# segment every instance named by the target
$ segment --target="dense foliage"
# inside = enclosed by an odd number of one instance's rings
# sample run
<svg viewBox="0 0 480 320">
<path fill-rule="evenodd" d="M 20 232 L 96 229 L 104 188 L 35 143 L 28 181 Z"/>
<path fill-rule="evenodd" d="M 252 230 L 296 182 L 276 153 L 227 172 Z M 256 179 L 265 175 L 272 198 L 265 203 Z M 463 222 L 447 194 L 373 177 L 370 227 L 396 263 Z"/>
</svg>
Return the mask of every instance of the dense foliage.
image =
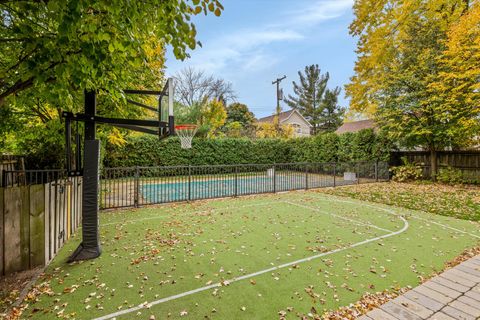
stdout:
<svg viewBox="0 0 480 320">
<path fill-rule="evenodd" d="M 226 109 L 227 113 L 227 117 L 226 122 L 228 123 L 237 122 L 241 124 L 244 128 L 248 128 L 253 126 L 255 122 L 255 115 L 249 110 L 247 105 L 240 103 L 236 102 L 229 105 Z"/>
<path fill-rule="evenodd" d="M 473 183 L 477 181 L 470 181 L 466 179 L 464 179 L 462 171 L 459 169 L 448 166 L 448 167 L 440 169 L 437 176 L 437 180 L 442 183 L 455 185 L 456 184 Z"/>
<path fill-rule="evenodd" d="M 164 44 L 172 45 L 175 56 L 181 59 L 187 57 L 187 48 L 194 49 L 197 44 L 195 26 L 189 22 L 192 15 L 210 11 L 219 16 L 223 8 L 219 1 L 191 0 L 160 0 L 146 2 L 132 1 L 89 0 L 87 1 L 66 0 L 32 1 L 1 1 L 0 36 L 2 40 L 1 60 L 0 106 L 4 104 L 6 99 L 33 88 L 39 96 L 52 98 L 59 94 L 63 96 L 80 89 L 105 89 L 113 92 L 121 90 L 136 75 L 129 72 L 130 68 L 137 69 L 148 61 L 150 51 Z M 147 72 L 158 72 L 153 68 L 148 68 Z"/>
<path fill-rule="evenodd" d="M 404 161 L 404 165 L 393 167 L 391 169 L 393 176 L 392 180 L 398 182 L 409 182 L 418 180 L 422 179 L 423 176 L 422 171 L 423 173 L 422 167 L 414 163 L 407 162 L 405 158 Z"/>
<path fill-rule="evenodd" d="M 104 165 L 108 167 L 133 166 L 187 165 L 253 163 L 311 162 L 356 161 L 377 159 L 382 160 L 388 160 L 391 145 L 385 139 L 375 134 L 372 130 L 368 129 L 354 134 L 337 135 L 333 133 L 323 134 L 314 137 L 290 139 L 259 139 L 255 140 L 239 138 L 194 139 L 191 150 L 181 150 L 179 142 L 175 137 L 160 141 L 156 137 L 146 136 L 130 136 L 124 146 L 109 145 L 105 156 Z"/>
<path fill-rule="evenodd" d="M 432 168 L 436 172 L 436 152 L 446 147 L 464 147 L 472 144 L 472 140 L 479 133 L 480 97 L 479 85 L 480 67 L 480 55 L 479 51 L 480 35 L 480 6 L 477 1 L 461 0 L 404 1 L 394 0 L 359 0 L 354 3 L 355 18 L 350 27 L 350 33 L 359 38 L 357 48 L 358 56 L 355 68 L 355 74 L 346 88 L 347 94 L 351 99 L 351 110 L 372 115 L 380 126 L 393 139 L 408 147 L 422 146 L 431 152 Z"/>
<path fill-rule="evenodd" d="M 58 141 L 62 137 L 57 129 L 61 124 L 61 110 L 76 112 L 83 110 L 83 89 L 98 90 L 98 113 L 104 116 L 127 118 L 146 117 L 145 111 L 127 104 L 122 93 L 124 88 L 160 89 L 164 81 L 165 46 L 170 45 L 176 58 L 183 59 L 188 56 L 187 50 L 197 47 L 196 30 L 191 18 L 195 15 L 210 12 L 218 16 L 224 8 L 218 0 L 155 0 L 151 1 L 69 0 L 52 0 L 46 1 L 25 0 L 21 1 L 0 1 L 0 117 L 0 152 L 10 152 L 22 154 L 31 150 L 21 145 L 37 145 L 39 135 Z M 108 133 L 110 141 L 119 140 L 119 132 L 102 125 L 99 134 Z M 62 148 L 61 142 L 56 148 Z"/>
<path fill-rule="evenodd" d="M 288 143 L 279 139 L 265 139 L 253 140 L 240 138 L 194 139 L 192 145 L 192 149 L 181 149 L 180 144 L 177 138 L 171 138 L 159 141 L 157 137 L 141 135 L 129 137 L 126 144 L 122 147 L 110 145 L 107 151 L 104 163 L 105 167 L 142 166 L 156 166 L 179 165 L 205 165 L 224 164 L 247 163 L 262 163 L 289 162 L 290 149 Z"/>
</svg>

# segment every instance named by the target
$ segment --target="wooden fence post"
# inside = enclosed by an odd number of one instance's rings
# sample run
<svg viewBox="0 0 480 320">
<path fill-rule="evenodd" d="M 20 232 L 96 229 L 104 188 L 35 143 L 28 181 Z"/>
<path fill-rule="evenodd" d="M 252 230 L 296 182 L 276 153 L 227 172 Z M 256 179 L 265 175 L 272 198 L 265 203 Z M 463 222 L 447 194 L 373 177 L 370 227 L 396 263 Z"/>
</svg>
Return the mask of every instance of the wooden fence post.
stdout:
<svg viewBox="0 0 480 320">
<path fill-rule="evenodd" d="M 4 235 L 4 189 L 0 184 L 0 276 L 4 275 L 4 249 L 3 251 L 5 238 Z"/>
<path fill-rule="evenodd" d="M 30 235 L 29 239 L 30 243 L 30 268 L 45 265 L 45 238 L 44 234 L 45 230 L 45 199 L 44 197 L 45 187 L 42 183 L 41 185 L 34 185 L 30 187 L 30 201 L 29 205 L 30 213 Z"/>
<path fill-rule="evenodd" d="M 11 187 L 5 189 L 4 198 L 4 266 L 4 272 L 6 274 L 20 270 L 22 265 L 21 256 L 21 239 L 20 235 L 21 211 L 21 191 L 19 187 Z"/>
</svg>

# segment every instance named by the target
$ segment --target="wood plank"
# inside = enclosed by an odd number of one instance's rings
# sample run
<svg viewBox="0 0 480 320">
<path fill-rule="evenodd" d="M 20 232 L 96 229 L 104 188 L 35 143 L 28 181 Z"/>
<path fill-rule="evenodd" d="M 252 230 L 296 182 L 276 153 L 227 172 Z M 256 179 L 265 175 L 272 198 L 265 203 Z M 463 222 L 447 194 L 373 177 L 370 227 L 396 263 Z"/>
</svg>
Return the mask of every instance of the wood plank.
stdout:
<svg viewBox="0 0 480 320">
<path fill-rule="evenodd" d="M 45 225 L 44 234 L 44 240 L 45 264 L 46 264 L 51 260 L 50 249 L 51 244 L 50 239 L 51 226 L 50 225 L 51 218 L 50 211 L 50 205 L 49 194 L 50 196 L 49 187 L 49 183 L 45 184 L 44 185 L 44 196 L 45 212 L 44 227 Z"/>
<path fill-rule="evenodd" d="M 460 299 L 454 301 L 449 304 L 452 307 L 462 311 L 463 312 L 471 316 L 476 319 L 480 317 L 480 309 L 478 309 L 465 303 L 464 301 L 460 300 L 462 297 L 458 298 Z"/>
<path fill-rule="evenodd" d="M 399 319 L 412 320 L 418 320 L 422 319 L 422 318 L 414 314 L 408 309 L 403 306 L 399 305 L 398 305 L 392 301 L 390 301 L 381 306 L 382 310 Z"/>
<path fill-rule="evenodd" d="M 4 188 L 0 188 L 0 276 L 4 275 L 4 254 L 3 250 L 4 246 L 4 217 Z"/>
<path fill-rule="evenodd" d="M 452 273 L 459 277 L 461 277 L 465 279 L 473 281 L 480 284 L 480 272 L 476 272 L 478 273 L 476 275 L 474 269 L 470 269 L 466 266 L 458 266 L 458 268 L 456 267 L 450 271 Z"/>
<path fill-rule="evenodd" d="M 432 315 L 433 311 L 423 305 L 409 299 L 404 296 L 400 296 L 395 299 L 391 301 L 398 305 L 407 309 L 413 314 L 420 317 L 420 318 L 425 319 Z"/>
<path fill-rule="evenodd" d="M 450 298 L 454 299 L 458 298 L 461 294 L 460 292 L 454 290 L 439 284 L 433 281 L 428 281 L 422 285 L 430 289 L 438 292 Z"/>
<path fill-rule="evenodd" d="M 433 278 L 429 281 L 432 281 L 459 292 L 463 293 L 469 290 L 471 288 L 466 286 L 456 283 L 452 281 L 440 276 L 437 276 Z"/>
<path fill-rule="evenodd" d="M 71 222 L 72 204 L 72 187 L 71 183 L 67 182 L 66 185 L 66 235 L 66 239 L 67 241 L 70 237 L 72 231 L 71 228 L 72 220 Z"/>
<path fill-rule="evenodd" d="M 381 309 L 375 309 L 367 313 L 367 316 L 375 320 L 397 320 L 397 318 L 384 311 Z"/>
<path fill-rule="evenodd" d="M 455 318 L 453 318 L 441 312 L 437 312 L 439 313 L 435 313 L 430 319 L 435 320 L 455 320 Z"/>
<path fill-rule="evenodd" d="M 442 308 L 442 312 L 454 318 L 454 319 L 471 320 L 475 320 L 475 317 L 463 312 L 464 311 L 462 311 L 450 306 L 446 306 L 443 310 Z"/>
<path fill-rule="evenodd" d="M 474 278 L 472 275 L 472 278 L 468 280 L 464 278 L 457 276 L 455 273 L 451 272 L 444 272 L 439 276 L 453 282 L 464 286 L 470 288 L 474 285 Z"/>
<path fill-rule="evenodd" d="M 462 296 L 456 301 L 458 301 L 475 309 L 477 313 L 480 312 L 480 305 L 479 301 L 470 297 L 466 296 Z M 480 318 L 480 315 L 479 316 Z"/>
<path fill-rule="evenodd" d="M 22 270 L 28 270 L 30 266 L 30 217 L 29 194 L 29 186 L 20 186 L 21 192 L 21 206 L 20 227 L 21 249 L 21 265 Z"/>
<path fill-rule="evenodd" d="M 45 265 L 45 234 L 44 236 L 45 228 L 45 196 L 44 198 L 45 188 L 43 184 L 41 185 L 36 185 L 30 186 L 30 268 Z"/>
<path fill-rule="evenodd" d="M 53 226 L 52 229 L 53 232 L 51 233 L 52 237 L 52 259 L 55 254 L 56 254 L 58 247 L 58 234 L 59 230 L 58 211 L 58 189 L 57 191 L 56 181 L 53 181 L 51 187 L 51 203 L 52 223 Z"/>
<path fill-rule="evenodd" d="M 441 303 L 414 290 L 409 290 L 411 291 L 406 292 L 403 296 L 435 312 L 439 311 L 443 308 L 444 304 Z"/>
<path fill-rule="evenodd" d="M 50 231 L 49 235 L 50 237 L 49 241 L 50 245 L 50 259 L 53 259 L 54 256 L 56 251 L 56 242 L 55 238 L 56 236 L 56 214 L 55 193 L 55 187 L 53 186 L 53 182 L 49 184 L 49 200 L 48 200 L 50 204 L 49 206 L 50 224 Z"/>
<path fill-rule="evenodd" d="M 422 286 L 417 287 L 412 290 L 413 292 L 417 292 L 434 300 L 437 301 L 442 304 L 447 304 L 453 300 L 453 298 L 447 296 L 440 293 L 440 292 L 433 290 L 429 288 L 424 285 L 420 285 Z"/>
<path fill-rule="evenodd" d="M 21 270 L 21 252 L 20 225 L 21 203 L 21 191 L 20 187 L 10 187 L 4 189 L 4 240 L 4 260 L 4 272 L 7 274 Z"/>
</svg>

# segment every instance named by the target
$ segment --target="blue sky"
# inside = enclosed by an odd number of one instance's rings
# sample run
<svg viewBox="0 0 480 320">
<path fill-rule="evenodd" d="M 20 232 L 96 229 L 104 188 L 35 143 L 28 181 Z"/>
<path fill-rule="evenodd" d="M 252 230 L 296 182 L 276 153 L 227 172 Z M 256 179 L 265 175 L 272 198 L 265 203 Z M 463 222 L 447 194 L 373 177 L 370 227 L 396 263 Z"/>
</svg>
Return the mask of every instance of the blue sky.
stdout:
<svg viewBox="0 0 480 320">
<path fill-rule="evenodd" d="M 348 34 L 348 27 L 353 18 L 352 11 L 353 0 L 222 0 L 225 10 L 220 17 L 199 15 L 194 19 L 202 46 L 190 52 L 191 58 L 184 61 L 177 61 L 170 50 L 167 51 L 167 75 L 169 76 L 188 66 L 194 67 L 231 82 L 238 96 L 238 101 L 246 104 L 257 117 L 271 115 L 275 108 L 275 87 L 270 83 L 277 77 L 286 75 L 287 79 L 281 83 L 285 94 L 291 93 L 293 80 L 298 81 L 298 71 L 311 64 L 318 64 L 323 72 L 329 71 L 331 77 L 329 87 L 342 86 L 342 91 L 340 101 L 343 106 L 348 106 L 348 102 L 344 96 L 343 87 L 352 75 L 355 58 L 355 39 Z M 284 110 L 289 108 L 283 103 Z"/>
</svg>

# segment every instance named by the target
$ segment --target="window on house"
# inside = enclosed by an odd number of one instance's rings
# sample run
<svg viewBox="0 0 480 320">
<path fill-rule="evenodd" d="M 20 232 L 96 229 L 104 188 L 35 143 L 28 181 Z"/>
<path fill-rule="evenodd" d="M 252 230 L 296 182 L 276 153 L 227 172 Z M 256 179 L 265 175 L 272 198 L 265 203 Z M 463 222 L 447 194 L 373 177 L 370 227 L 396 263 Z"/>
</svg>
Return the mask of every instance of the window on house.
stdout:
<svg viewBox="0 0 480 320">
<path fill-rule="evenodd" d="M 294 130 L 296 133 L 300 133 L 302 132 L 301 127 L 299 124 L 295 123 L 291 124 L 294 129 Z"/>
</svg>

